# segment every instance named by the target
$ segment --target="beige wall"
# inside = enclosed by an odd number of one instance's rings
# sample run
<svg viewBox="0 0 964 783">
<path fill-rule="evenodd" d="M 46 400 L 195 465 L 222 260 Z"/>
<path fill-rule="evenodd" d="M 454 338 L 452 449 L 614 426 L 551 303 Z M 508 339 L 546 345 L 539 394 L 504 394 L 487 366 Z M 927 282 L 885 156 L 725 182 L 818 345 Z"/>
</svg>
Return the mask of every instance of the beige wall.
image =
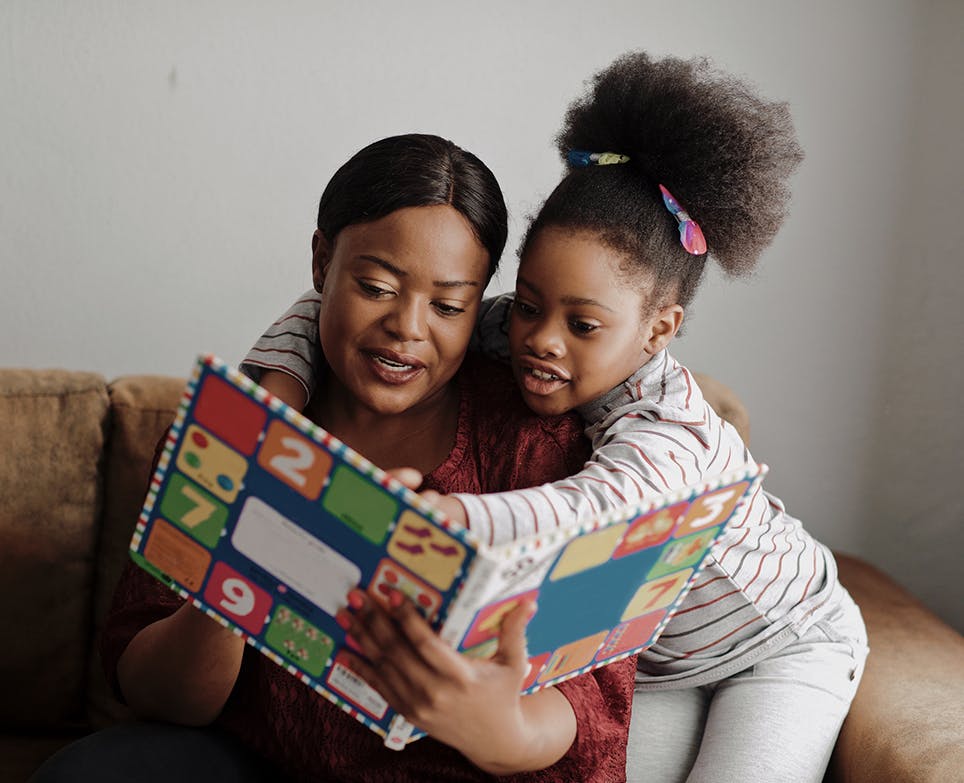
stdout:
<svg viewBox="0 0 964 783">
<path fill-rule="evenodd" d="M 963 394 L 961 155 L 962 5 L 958 0 L 817 2 L 616 0 L 465 3 L 208 2 L 124 3 L 8 0 L 0 5 L 0 240 L 0 365 L 94 369 L 109 376 L 137 372 L 186 373 L 197 351 L 212 351 L 236 362 L 263 327 L 309 282 L 308 247 L 316 199 L 332 170 L 364 143 L 392 133 L 420 130 L 447 135 L 487 160 L 503 183 L 513 217 L 510 247 L 561 169 L 549 144 L 564 107 L 591 73 L 631 47 L 686 56 L 702 54 L 790 102 L 808 158 L 794 182 L 793 214 L 750 283 L 728 283 L 711 274 L 691 313 L 688 334 L 676 348 L 681 360 L 736 387 L 753 411 L 753 454 L 772 467 L 768 484 L 820 539 L 883 565 L 961 629 L 964 610 L 954 583 L 964 539 L 960 483 L 964 427 L 954 405 Z M 514 268 L 511 252 L 494 290 L 511 288 Z"/>
</svg>

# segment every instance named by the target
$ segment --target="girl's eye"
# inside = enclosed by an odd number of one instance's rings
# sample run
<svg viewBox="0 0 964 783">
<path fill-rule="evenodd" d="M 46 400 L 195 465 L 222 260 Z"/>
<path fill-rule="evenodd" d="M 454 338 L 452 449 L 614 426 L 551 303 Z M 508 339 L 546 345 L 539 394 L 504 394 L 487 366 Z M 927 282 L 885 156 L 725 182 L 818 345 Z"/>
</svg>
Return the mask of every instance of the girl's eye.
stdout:
<svg viewBox="0 0 964 783">
<path fill-rule="evenodd" d="M 514 308 L 518 314 L 524 317 L 534 317 L 538 312 L 537 308 L 532 305 L 517 298 L 514 301 Z"/>
<path fill-rule="evenodd" d="M 586 335 L 590 334 L 598 329 L 600 325 L 585 321 L 577 320 L 570 322 L 570 328 L 576 333 L 580 335 Z"/>
<path fill-rule="evenodd" d="M 466 309 L 442 302 L 437 302 L 433 305 L 439 313 L 445 316 L 454 316 L 459 315 L 465 312 Z"/>
</svg>

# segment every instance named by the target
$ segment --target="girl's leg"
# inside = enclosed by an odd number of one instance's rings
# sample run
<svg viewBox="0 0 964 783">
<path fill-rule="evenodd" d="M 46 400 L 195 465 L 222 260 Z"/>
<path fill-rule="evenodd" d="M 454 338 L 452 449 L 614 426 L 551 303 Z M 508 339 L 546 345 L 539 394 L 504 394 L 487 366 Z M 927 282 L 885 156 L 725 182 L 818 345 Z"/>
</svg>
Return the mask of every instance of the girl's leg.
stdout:
<svg viewBox="0 0 964 783">
<path fill-rule="evenodd" d="M 684 783 L 699 751 L 711 693 L 702 687 L 689 689 L 657 691 L 637 689 L 634 695 L 627 751 L 627 783 Z"/>
<path fill-rule="evenodd" d="M 857 608 L 847 595 L 843 605 L 834 616 L 816 624 L 805 635 L 770 658 L 718 684 L 710 704 L 700 750 L 687 782 L 692 783 L 741 783 L 748 780 L 764 780 L 770 783 L 821 783 L 840 728 L 860 680 L 867 651 L 865 630 Z"/>
<path fill-rule="evenodd" d="M 168 724 L 139 722 L 119 725 L 94 733 L 63 748 L 43 764 L 30 779 L 29 783 L 128 783 L 134 781 L 149 783 L 266 783 L 281 780 L 279 775 L 270 773 L 263 761 L 234 739 L 214 729 L 185 727 Z"/>
</svg>

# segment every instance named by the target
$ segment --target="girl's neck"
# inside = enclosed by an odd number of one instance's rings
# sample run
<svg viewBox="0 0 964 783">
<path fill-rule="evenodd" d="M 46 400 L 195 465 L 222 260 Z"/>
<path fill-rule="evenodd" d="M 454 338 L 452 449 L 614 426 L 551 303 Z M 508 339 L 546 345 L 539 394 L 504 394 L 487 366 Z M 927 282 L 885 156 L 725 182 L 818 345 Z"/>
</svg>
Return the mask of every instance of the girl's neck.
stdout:
<svg viewBox="0 0 964 783">
<path fill-rule="evenodd" d="M 362 405 L 339 383 L 328 374 L 324 384 L 312 398 L 305 412 L 314 421 L 376 465 L 384 469 L 412 467 L 426 474 L 438 467 L 448 456 L 454 446 L 458 423 L 460 398 L 457 382 L 450 383 L 437 398 L 402 413 L 391 415 L 382 414 Z"/>
</svg>

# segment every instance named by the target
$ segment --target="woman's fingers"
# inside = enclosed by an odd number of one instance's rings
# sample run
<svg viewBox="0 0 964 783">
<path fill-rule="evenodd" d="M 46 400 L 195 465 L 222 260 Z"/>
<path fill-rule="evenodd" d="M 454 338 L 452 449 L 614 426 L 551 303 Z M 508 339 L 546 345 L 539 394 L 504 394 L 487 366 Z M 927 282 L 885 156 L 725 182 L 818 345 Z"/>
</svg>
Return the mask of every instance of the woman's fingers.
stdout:
<svg viewBox="0 0 964 783">
<path fill-rule="evenodd" d="M 523 601 L 507 614 L 502 620 L 498 646 L 494 658 L 507 666 L 523 668 L 527 665 L 528 659 L 525 630 L 528 623 L 536 612 L 536 604 L 532 601 Z"/>
</svg>

